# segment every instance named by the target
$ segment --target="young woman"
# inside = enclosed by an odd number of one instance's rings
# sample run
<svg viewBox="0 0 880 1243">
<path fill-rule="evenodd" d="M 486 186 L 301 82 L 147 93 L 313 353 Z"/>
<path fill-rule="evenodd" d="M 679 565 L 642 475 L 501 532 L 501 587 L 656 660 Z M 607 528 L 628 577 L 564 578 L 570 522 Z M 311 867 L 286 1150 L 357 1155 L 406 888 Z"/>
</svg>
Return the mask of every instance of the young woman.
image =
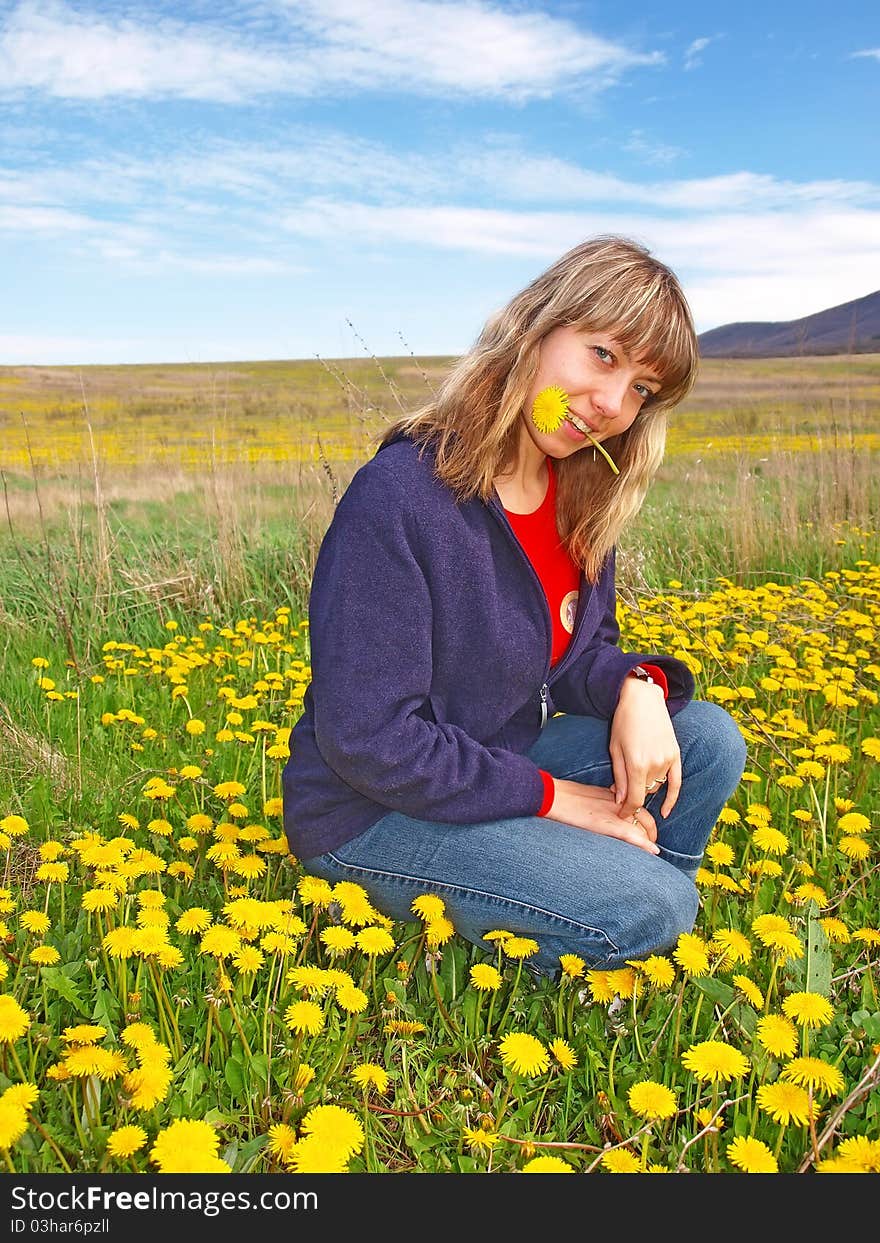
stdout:
<svg viewBox="0 0 880 1243">
<path fill-rule="evenodd" d="M 746 745 L 733 719 L 718 705 L 693 699 L 694 679 L 685 664 L 669 655 L 621 652 L 615 612 L 615 544 L 627 521 L 637 513 L 664 451 L 666 412 L 688 392 L 696 374 L 697 344 L 689 309 L 675 276 L 641 246 L 622 238 L 600 237 L 574 247 L 495 315 L 428 405 L 390 426 L 373 458 L 356 473 L 337 508 L 316 562 L 309 607 L 312 675 L 284 774 L 285 827 L 292 850 L 309 874 L 361 884 L 379 910 L 399 920 L 412 919 L 411 901 L 422 892 L 438 893 L 459 934 L 489 950 L 482 934 L 497 928 L 536 939 L 541 950 L 529 963 L 553 975 L 563 953 L 579 954 L 594 968 L 612 968 L 670 946 L 694 924 L 699 901 L 693 881 L 712 827 L 743 772 Z M 555 428 L 541 413 L 548 399 L 569 415 Z"/>
</svg>

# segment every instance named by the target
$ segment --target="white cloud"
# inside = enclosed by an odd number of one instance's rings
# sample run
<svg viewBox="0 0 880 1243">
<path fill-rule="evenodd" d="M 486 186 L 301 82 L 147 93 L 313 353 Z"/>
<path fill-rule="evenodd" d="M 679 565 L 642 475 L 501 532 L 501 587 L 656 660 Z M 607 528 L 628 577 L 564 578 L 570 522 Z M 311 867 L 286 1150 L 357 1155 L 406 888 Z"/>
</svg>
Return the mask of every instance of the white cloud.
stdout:
<svg viewBox="0 0 880 1243">
<path fill-rule="evenodd" d="M 518 212 L 456 207 L 388 208 L 348 202 L 314 201 L 283 217 L 282 227 L 314 240 L 331 240 L 343 235 L 355 246 L 359 241 L 385 246 L 405 245 L 533 257 L 548 262 L 586 237 L 605 232 L 621 234 L 645 244 L 682 276 L 700 330 L 736 319 L 790 319 L 870 293 L 865 275 L 880 268 L 880 212 L 809 206 L 786 212 L 747 212 L 671 218 L 614 211 L 566 212 Z"/>
<path fill-rule="evenodd" d="M 103 19 L 95 15 L 81 14 L 64 4 L 26 0 L 12 13 L 0 38 L 0 88 L 5 94 L 35 89 L 57 97 L 86 100 L 113 97 L 175 97 L 232 102 L 281 86 L 291 71 L 285 59 L 265 50 L 240 48 L 237 40 L 226 34 L 163 19 L 154 26 L 139 25 L 128 18 Z"/>
<path fill-rule="evenodd" d="M 94 223 L 89 217 L 62 209 L 29 204 L 15 205 L 0 205 L 0 232 L 23 234 L 33 233 L 56 236 L 87 232 L 92 228 Z"/>
<path fill-rule="evenodd" d="M 574 91 L 590 95 L 616 81 L 624 70 L 662 62 L 660 52 L 639 53 L 580 29 L 572 23 L 540 11 L 509 12 L 482 0 L 300 0 L 280 4 L 288 23 L 281 36 L 220 25 L 161 18 L 149 24 L 128 16 L 81 12 L 56 0 L 26 0 L 13 10 L 0 37 L 0 92 L 15 94 L 34 89 L 59 98 L 89 100 L 115 97 L 196 99 L 231 103 L 273 94 L 304 96 L 366 92 L 447 94 L 524 99 Z"/>
<path fill-rule="evenodd" d="M 701 54 L 714 40 L 716 36 L 709 37 L 701 37 L 692 41 L 685 50 L 684 57 L 684 69 L 687 71 L 692 70 L 702 64 L 702 58 Z"/>
<path fill-rule="evenodd" d="M 876 48 L 857 51 L 850 55 L 854 58 L 872 58 L 880 61 L 880 47 Z"/>
<path fill-rule="evenodd" d="M 501 95 L 524 98 L 536 95 L 550 95 L 576 86 L 591 91 L 609 84 L 626 68 L 662 62 L 661 53 L 639 53 L 578 28 L 568 21 L 537 10 L 512 12 L 481 0 L 362 0 L 287 0 L 286 7 L 294 23 L 300 24 L 323 43 L 331 74 L 344 72 L 364 87 L 376 72 L 383 87 L 395 82 L 406 88 L 429 83 L 440 89 L 484 95 Z"/>
<path fill-rule="evenodd" d="M 668 164 L 685 154 L 685 149 L 649 140 L 641 130 L 634 130 L 624 145 L 624 149 L 653 164 Z"/>
</svg>

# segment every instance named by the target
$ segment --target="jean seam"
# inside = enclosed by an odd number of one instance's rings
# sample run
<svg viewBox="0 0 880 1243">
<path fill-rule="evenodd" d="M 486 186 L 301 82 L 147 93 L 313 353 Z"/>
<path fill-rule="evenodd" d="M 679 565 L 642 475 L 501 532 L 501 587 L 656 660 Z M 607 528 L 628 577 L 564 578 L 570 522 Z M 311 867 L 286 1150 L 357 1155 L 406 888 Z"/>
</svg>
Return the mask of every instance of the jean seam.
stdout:
<svg viewBox="0 0 880 1243">
<path fill-rule="evenodd" d="M 395 880 L 400 880 L 460 894 L 488 898 L 507 906 L 540 915 L 570 928 L 598 936 L 613 951 L 612 958 L 620 953 L 619 948 L 611 939 L 604 930 L 592 927 L 528 903 L 490 892 L 468 887 L 402 873 L 388 872 L 344 861 L 331 852 L 327 852 L 323 857 L 332 859 L 338 866 L 365 874 Z"/>
</svg>

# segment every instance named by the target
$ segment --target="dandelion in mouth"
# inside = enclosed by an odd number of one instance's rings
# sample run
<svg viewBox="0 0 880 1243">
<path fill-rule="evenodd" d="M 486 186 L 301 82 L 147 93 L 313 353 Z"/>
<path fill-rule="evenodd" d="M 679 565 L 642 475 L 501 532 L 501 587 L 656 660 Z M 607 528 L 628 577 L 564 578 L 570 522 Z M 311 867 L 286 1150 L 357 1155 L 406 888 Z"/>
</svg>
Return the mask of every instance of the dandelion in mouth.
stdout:
<svg viewBox="0 0 880 1243">
<path fill-rule="evenodd" d="M 537 429 L 549 435 L 558 430 L 569 415 L 569 396 L 560 386 L 552 385 L 540 391 L 533 402 L 532 419 Z M 584 428 L 585 435 L 592 444 L 604 457 L 615 475 L 620 474 L 619 469 L 605 449 L 593 436 L 589 430 Z"/>
</svg>

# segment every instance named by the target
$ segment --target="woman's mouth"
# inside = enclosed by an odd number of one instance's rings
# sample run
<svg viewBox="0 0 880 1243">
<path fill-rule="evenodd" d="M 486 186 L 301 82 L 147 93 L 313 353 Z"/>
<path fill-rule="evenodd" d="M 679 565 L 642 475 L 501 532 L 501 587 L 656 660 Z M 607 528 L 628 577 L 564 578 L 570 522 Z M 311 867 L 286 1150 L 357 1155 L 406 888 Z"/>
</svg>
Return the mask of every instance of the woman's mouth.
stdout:
<svg viewBox="0 0 880 1243">
<path fill-rule="evenodd" d="M 562 426 L 566 431 L 570 438 L 581 442 L 593 433 L 594 429 L 579 417 L 569 410 L 567 417 Z"/>
</svg>

